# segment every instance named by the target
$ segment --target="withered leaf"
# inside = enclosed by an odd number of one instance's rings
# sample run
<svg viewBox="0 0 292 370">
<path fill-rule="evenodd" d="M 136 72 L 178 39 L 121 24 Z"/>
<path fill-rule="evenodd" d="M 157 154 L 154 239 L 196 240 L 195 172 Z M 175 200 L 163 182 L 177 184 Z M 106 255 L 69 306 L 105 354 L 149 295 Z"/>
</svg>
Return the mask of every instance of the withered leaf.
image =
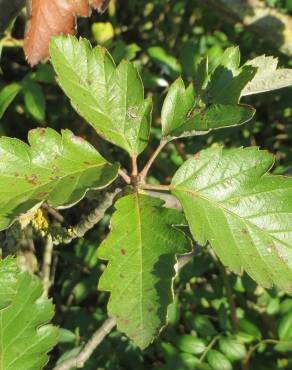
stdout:
<svg viewBox="0 0 292 370">
<path fill-rule="evenodd" d="M 91 6 L 100 11 L 104 11 L 108 4 L 109 0 L 31 0 L 31 18 L 29 22 L 28 30 L 24 42 L 24 49 L 28 62 L 33 66 L 49 56 L 48 47 L 51 37 L 60 34 L 75 34 L 76 28 L 76 17 L 81 16 L 86 17 L 90 16 L 90 12 Z"/>
</svg>

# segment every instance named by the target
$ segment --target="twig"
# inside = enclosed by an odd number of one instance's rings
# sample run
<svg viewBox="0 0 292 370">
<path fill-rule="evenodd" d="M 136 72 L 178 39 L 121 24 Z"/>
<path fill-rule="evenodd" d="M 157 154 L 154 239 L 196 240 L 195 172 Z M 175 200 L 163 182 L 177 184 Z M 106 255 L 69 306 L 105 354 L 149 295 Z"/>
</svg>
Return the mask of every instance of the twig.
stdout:
<svg viewBox="0 0 292 370">
<path fill-rule="evenodd" d="M 116 325 L 116 320 L 113 318 L 108 318 L 103 324 L 93 335 L 91 339 L 87 343 L 78 355 L 75 357 L 67 360 L 53 368 L 53 370 L 69 370 L 74 367 L 81 368 L 83 367 L 85 363 L 90 357 L 97 347 L 105 338 L 111 331 Z M 195 252 L 193 252 L 183 255 L 178 256 L 177 261 L 177 267 L 176 265 L 177 270 L 183 267 L 193 256 Z"/>
<path fill-rule="evenodd" d="M 187 160 L 187 156 L 185 150 L 184 144 L 180 142 L 176 141 L 175 140 L 174 144 L 177 151 L 183 161 L 186 161 Z"/>
<path fill-rule="evenodd" d="M 55 245 L 62 244 L 68 244 L 74 239 L 83 237 L 86 233 L 90 230 L 103 218 L 105 213 L 112 205 L 114 200 L 118 193 L 123 189 L 117 188 L 111 192 L 107 192 L 104 196 L 103 201 L 88 215 L 83 218 L 75 227 L 67 228 L 57 228 L 50 230 L 53 238 L 53 242 Z"/>
<path fill-rule="evenodd" d="M 169 191 L 174 189 L 174 187 L 170 185 L 151 184 L 143 184 L 141 187 L 142 189 L 157 190 Z"/>
<path fill-rule="evenodd" d="M 238 333 L 239 327 L 239 320 L 237 316 L 236 309 L 236 305 L 235 303 L 233 291 L 231 286 L 230 281 L 225 268 L 221 263 L 222 262 L 218 261 L 218 265 L 220 274 L 224 285 L 225 286 L 226 294 L 228 301 L 230 309 L 230 317 L 233 331 Z"/>
<path fill-rule="evenodd" d="M 53 250 L 53 243 L 52 236 L 49 234 L 47 237 L 44 253 L 43 258 L 42 273 L 43 293 L 44 296 L 47 296 L 51 285 L 51 269 Z"/>
<path fill-rule="evenodd" d="M 169 141 L 162 140 L 157 148 L 149 159 L 142 171 L 140 173 L 140 180 L 142 183 L 145 179 L 153 163 L 161 151 L 168 142 Z"/>
<path fill-rule="evenodd" d="M 52 215 L 58 222 L 63 223 L 65 222 L 65 219 L 64 218 L 58 211 L 44 203 L 42 206 L 42 207 L 46 209 L 48 213 Z"/>
<path fill-rule="evenodd" d="M 127 175 L 124 171 L 120 169 L 118 172 L 119 174 L 124 180 L 127 184 L 130 184 L 131 183 L 131 179 L 130 176 Z"/>
<path fill-rule="evenodd" d="M 177 258 L 177 262 L 175 267 L 176 271 L 178 271 L 184 267 L 187 263 L 191 261 L 194 256 L 195 256 L 198 251 L 194 249 L 194 250 L 188 253 L 182 254 L 184 255 L 179 255 Z"/>
<path fill-rule="evenodd" d="M 114 318 L 108 318 L 103 324 L 93 335 L 91 339 L 87 343 L 82 350 L 76 357 L 66 360 L 61 364 L 56 366 L 53 370 L 69 370 L 76 367 L 79 368 L 83 367 L 85 363 L 90 357 L 94 351 L 97 347 L 104 339 L 116 325 L 116 322 Z"/>
</svg>

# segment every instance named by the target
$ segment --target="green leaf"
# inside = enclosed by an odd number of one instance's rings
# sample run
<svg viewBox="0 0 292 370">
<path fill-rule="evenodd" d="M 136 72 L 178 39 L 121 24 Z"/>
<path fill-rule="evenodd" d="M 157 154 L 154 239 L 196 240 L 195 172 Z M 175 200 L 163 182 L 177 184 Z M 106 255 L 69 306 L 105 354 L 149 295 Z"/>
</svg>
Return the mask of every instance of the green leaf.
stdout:
<svg viewBox="0 0 292 370">
<path fill-rule="evenodd" d="M 22 87 L 20 84 L 16 83 L 12 83 L 12 84 L 5 86 L 0 92 L 0 119 L 2 118 L 5 112 L 9 106 L 15 98 L 20 91 L 21 91 Z"/>
<path fill-rule="evenodd" d="M 292 311 L 288 313 L 281 319 L 279 326 L 279 338 L 284 341 L 287 340 L 291 340 L 292 338 Z"/>
<path fill-rule="evenodd" d="M 219 345 L 221 352 L 223 352 L 229 360 L 233 362 L 236 361 L 242 360 L 245 356 L 246 354 L 246 350 L 244 345 L 233 339 L 232 338 L 222 337 L 219 341 Z"/>
<path fill-rule="evenodd" d="M 256 339 L 260 340 L 262 337 L 262 335 L 258 327 L 253 323 L 247 319 L 243 318 L 244 319 L 240 319 L 240 335 L 244 334 L 248 334 L 245 337 L 246 340 L 247 338 L 247 342 L 251 340 L 248 339 L 252 339 L 252 340 Z"/>
<path fill-rule="evenodd" d="M 194 238 L 198 243 L 204 245 L 208 241 L 224 264 L 234 272 L 240 274 L 243 269 L 259 284 L 265 287 L 270 287 L 275 284 L 285 291 L 292 291 L 292 178 L 280 176 L 272 176 L 267 173 L 274 163 L 274 157 L 265 151 L 261 151 L 256 148 L 237 149 L 225 150 L 221 148 L 212 148 L 202 152 L 185 162 L 175 175 L 172 182 L 173 193 L 180 201 L 183 207 Z"/>
<path fill-rule="evenodd" d="M 73 106 L 95 129 L 103 138 L 124 149 L 131 155 L 136 156 L 144 150 L 148 142 L 151 119 L 152 101 L 144 98 L 144 93 L 142 81 L 138 72 L 133 64 L 124 60 L 116 67 L 109 53 L 103 48 L 99 46 L 93 49 L 88 41 L 71 37 L 60 36 L 53 39 L 50 45 L 50 51 L 52 62 L 58 76 L 58 82 L 71 100 Z"/>
<path fill-rule="evenodd" d="M 0 311 L 5 308 L 11 304 L 12 300 L 16 293 L 17 277 L 17 269 L 14 258 L 8 256 L 8 258 L 0 260 L 0 281 L 1 285 L 0 296 Z"/>
<path fill-rule="evenodd" d="M 248 82 L 252 80 L 256 73 L 256 68 L 249 66 L 243 66 L 240 70 L 235 72 L 234 70 L 226 68 L 225 66 L 219 65 L 215 70 L 211 76 L 206 91 L 205 101 L 209 104 L 222 104 L 229 105 L 238 104 L 242 91 Z"/>
<path fill-rule="evenodd" d="M 232 366 L 228 359 L 221 353 L 219 351 L 215 350 L 210 350 L 207 355 L 208 362 L 213 370 L 232 370 Z"/>
<path fill-rule="evenodd" d="M 247 122 L 253 117 L 255 110 L 249 106 L 237 105 L 212 104 L 208 106 L 197 107 L 200 105 L 200 97 L 196 97 L 193 86 L 185 87 L 183 80 L 179 77 L 171 86 L 163 104 L 161 119 L 162 125 L 162 132 L 164 140 L 170 140 L 176 137 L 183 137 L 203 134 L 208 132 L 212 129 L 216 129 L 224 127 L 240 125 Z"/>
<path fill-rule="evenodd" d="M 163 201 L 146 195 L 136 193 L 122 198 L 115 205 L 116 209 L 112 221 L 112 231 L 100 247 L 98 251 L 98 258 L 110 261 L 99 282 L 99 289 L 112 292 L 108 305 L 108 314 L 116 318 L 118 329 L 124 332 L 142 349 L 148 345 L 166 323 L 167 306 L 173 301 L 172 282 L 175 275 L 174 266 L 176 262 L 175 254 L 187 252 L 190 246 L 189 241 L 184 234 L 173 226 L 182 224 L 184 220 L 183 216 L 176 210 L 163 208 Z"/>
<path fill-rule="evenodd" d="M 150 57 L 162 67 L 167 69 L 171 73 L 175 75 L 179 74 L 182 72 L 182 68 L 180 64 L 176 58 L 171 55 L 163 48 L 159 46 L 152 46 L 147 49 L 147 51 Z"/>
<path fill-rule="evenodd" d="M 181 351 L 197 355 L 203 353 L 206 347 L 204 342 L 202 339 L 195 337 L 191 335 L 182 335 L 177 339 L 176 344 L 177 346 Z"/>
<path fill-rule="evenodd" d="M 77 338 L 77 335 L 71 331 L 67 329 L 63 328 L 59 328 L 59 343 L 75 343 Z"/>
<path fill-rule="evenodd" d="M 52 319 L 54 312 L 53 306 L 50 300 L 42 296 L 42 286 L 40 280 L 31 276 L 29 273 L 22 273 L 16 270 L 16 260 L 8 260 L 13 277 L 17 281 L 15 289 L 16 291 L 11 303 L 8 307 L 0 311 L 0 369 L 3 370 L 26 370 L 30 369 L 39 370 L 47 363 L 48 359 L 47 353 L 54 347 L 58 340 L 58 329 L 47 323 Z M 4 282 L 1 275 L 0 285 L 2 290 Z M 7 260 L 3 260 L 0 265 L 5 265 Z"/>
<path fill-rule="evenodd" d="M 237 46 L 235 47 L 233 46 L 226 49 L 220 58 L 219 64 L 224 67 L 234 72 L 235 72 L 239 69 L 240 65 L 240 59 L 241 59 L 239 47 Z"/>
<path fill-rule="evenodd" d="M 114 37 L 114 29 L 112 23 L 108 22 L 94 22 L 91 27 L 94 38 L 97 43 L 100 44 L 104 45 L 110 42 Z"/>
<path fill-rule="evenodd" d="M 41 202 L 46 201 L 54 207 L 68 207 L 76 203 L 83 198 L 87 190 L 92 188 L 97 189 L 105 187 L 116 178 L 119 166 L 109 164 L 90 144 L 80 137 L 74 136 L 70 130 L 64 130 L 61 135 L 51 129 L 40 128 L 30 131 L 28 139 L 30 146 L 17 139 L 5 137 L 0 138 L 0 230 L 7 228 L 20 214 L 24 213 Z"/>
<path fill-rule="evenodd" d="M 206 316 L 198 314 L 197 314 L 190 313 L 186 315 L 186 318 L 191 327 L 201 336 L 207 337 L 209 336 L 211 337 L 217 334 L 217 332 L 213 324 Z"/>
<path fill-rule="evenodd" d="M 257 71 L 254 77 L 245 87 L 241 94 L 243 96 L 256 94 L 260 93 L 279 89 L 290 86 L 292 85 L 292 69 L 278 69 L 278 59 L 270 56 L 263 55 L 251 60 L 246 63 L 247 66 L 251 66 L 257 68 Z"/>
<path fill-rule="evenodd" d="M 45 99 L 41 86 L 33 80 L 28 80 L 28 79 L 24 81 L 23 86 L 23 90 L 25 106 L 27 110 L 32 116 L 34 118 L 39 122 L 43 122 L 45 119 L 46 102 Z"/>
</svg>

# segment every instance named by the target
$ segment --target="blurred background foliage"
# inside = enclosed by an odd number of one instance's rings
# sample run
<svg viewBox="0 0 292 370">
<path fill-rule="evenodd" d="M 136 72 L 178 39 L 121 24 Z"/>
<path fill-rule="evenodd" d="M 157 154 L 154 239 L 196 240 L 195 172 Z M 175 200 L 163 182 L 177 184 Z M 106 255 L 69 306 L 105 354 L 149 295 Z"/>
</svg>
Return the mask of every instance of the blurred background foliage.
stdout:
<svg viewBox="0 0 292 370">
<path fill-rule="evenodd" d="M 276 289 L 266 290 L 256 285 L 245 275 L 237 277 L 226 272 L 208 248 L 204 248 L 181 271 L 175 282 L 175 302 L 169 309 L 169 324 L 158 339 L 146 351 L 141 352 L 122 334 L 113 331 L 84 366 L 86 370 L 106 369 L 117 370 L 161 369 L 168 370 L 200 369 L 227 370 L 231 369 L 260 370 L 292 369 L 292 296 Z M 155 101 L 151 143 L 141 157 L 143 163 L 156 146 L 160 133 L 160 108 L 170 83 L 181 74 L 185 81 L 196 80 L 197 63 L 207 54 L 212 66 L 226 47 L 233 45 L 240 45 L 243 61 L 262 54 L 278 56 L 282 67 L 292 67 L 292 59 L 239 24 L 230 24 L 196 0 L 123 0 L 111 2 L 108 12 L 102 15 L 94 13 L 91 19 L 78 19 L 78 34 L 91 40 L 92 44 L 102 44 L 109 49 L 117 63 L 123 58 L 134 60 L 141 72 L 147 95 L 152 95 Z M 54 79 L 54 72 L 49 63 L 44 63 L 32 69 L 26 64 L 21 46 L 25 25 L 25 9 L 3 34 L 0 43 L 0 134 L 26 139 L 28 130 L 40 126 L 49 126 L 58 130 L 68 128 L 92 142 L 109 160 L 119 159 L 125 167 L 129 166 L 128 159 L 123 152 L 97 138 L 90 127 L 74 111 Z M 96 257 L 96 248 L 108 232 L 109 213 L 101 223 L 83 239 L 70 245 L 56 248 L 54 255 L 54 284 L 50 293 L 56 305 L 55 322 L 62 328 L 60 342 L 54 351 L 48 369 L 52 368 L 55 362 L 77 354 L 82 345 L 105 319 L 108 295 L 97 291 L 97 283 L 104 266 Z M 168 182 L 176 169 L 187 158 L 207 146 L 220 145 L 231 147 L 257 145 L 276 154 L 277 161 L 274 173 L 292 174 L 292 88 L 245 98 L 243 102 L 255 106 L 258 112 L 252 122 L 241 127 L 221 130 L 202 136 L 170 144 L 154 164 L 151 173 L 151 182 Z M 15 238 L 14 230 L 5 233 L 7 249 L 17 248 L 6 240 L 17 240 L 18 252 L 27 268 L 37 273 L 43 250 L 43 240 L 32 240 L 29 230 Z M 48 213 L 48 217 L 54 222 L 76 223 L 81 215 L 92 209 L 102 195 L 91 193 L 83 202 L 58 216 Z M 268 0 L 262 3 L 292 16 L 292 0 Z"/>
</svg>

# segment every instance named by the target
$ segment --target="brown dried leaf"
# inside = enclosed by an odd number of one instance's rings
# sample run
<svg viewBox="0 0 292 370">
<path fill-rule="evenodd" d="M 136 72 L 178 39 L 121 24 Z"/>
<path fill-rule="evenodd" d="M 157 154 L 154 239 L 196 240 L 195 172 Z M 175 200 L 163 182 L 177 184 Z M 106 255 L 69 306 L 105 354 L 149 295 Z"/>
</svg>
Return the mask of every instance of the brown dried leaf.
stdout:
<svg viewBox="0 0 292 370">
<path fill-rule="evenodd" d="M 110 1 L 111 0 L 90 0 L 90 3 L 92 7 L 96 9 L 100 12 L 104 12 L 107 8 Z"/>
<path fill-rule="evenodd" d="M 48 50 L 49 42 L 51 37 L 60 34 L 74 34 L 75 30 L 76 16 L 83 16 L 85 17 L 90 15 L 90 9 L 88 0 L 32 0 L 31 9 L 31 17 L 30 22 L 24 43 L 24 50 L 29 63 L 33 66 L 42 60 L 48 57 L 49 52 Z"/>
</svg>

